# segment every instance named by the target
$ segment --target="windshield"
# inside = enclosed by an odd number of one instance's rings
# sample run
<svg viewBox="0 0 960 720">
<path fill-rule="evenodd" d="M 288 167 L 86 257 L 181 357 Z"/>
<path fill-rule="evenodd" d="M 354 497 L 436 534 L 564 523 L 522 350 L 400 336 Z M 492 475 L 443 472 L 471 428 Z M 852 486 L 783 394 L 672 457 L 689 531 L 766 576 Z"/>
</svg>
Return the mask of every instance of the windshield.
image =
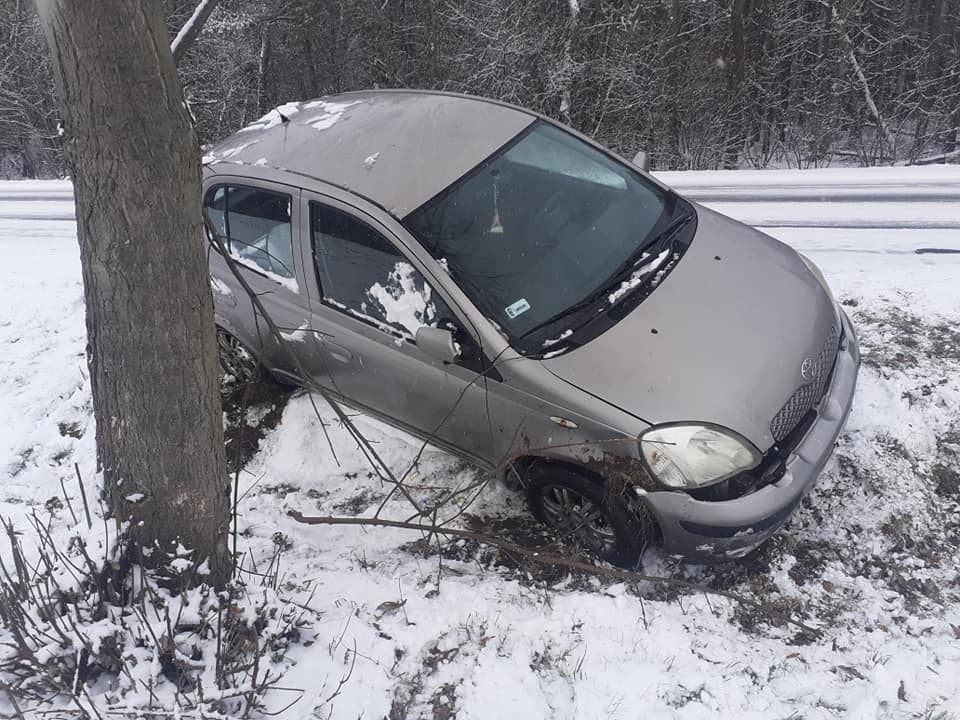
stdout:
<svg viewBox="0 0 960 720">
<path fill-rule="evenodd" d="M 469 174 L 407 217 L 404 224 L 447 269 L 476 306 L 502 329 L 514 347 L 531 354 L 570 336 L 599 312 L 622 299 L 673 259 L 669 248 L 651 247 L 675 221 L 677 197 L 560 128 L 540 121 Z"/>
</svg>

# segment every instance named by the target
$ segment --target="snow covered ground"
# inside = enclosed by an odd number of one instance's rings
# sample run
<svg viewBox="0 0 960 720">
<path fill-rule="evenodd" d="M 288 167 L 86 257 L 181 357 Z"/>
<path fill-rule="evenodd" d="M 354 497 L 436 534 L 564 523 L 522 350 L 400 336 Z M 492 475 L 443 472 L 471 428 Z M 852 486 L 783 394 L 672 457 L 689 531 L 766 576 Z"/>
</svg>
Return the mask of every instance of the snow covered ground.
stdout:
<svg viewBox="0 0 960 720">
<path fill-rule="evenodd" d="M 627 585 L 523 567 L 491 549 L 460 541 L 446 548 L 442 565 L 408 531 L 302 526 L 285 515 L 289 509 L 317 515 L 371 515 L 387 491 L 371 475 L 347 434 L 328 422 L 340 464 L 334 462 L 307 397 L 267 399 L 253 414 L 283 418 L 263 439 L 241 480 L 240 549 L 261 566 L 281 547 L 281 590 L 290 600 L 310 605 L 319 619 L 289 659 L 297 661 L 271 701 L 288 718 L 703 718 L 960 718 L 960 254 L 920 252 L 925 249 L 960 250 L 960 168 L 663 173 L 665 181 L 729 214 L 761 226 L 817 261 L 861 332 L 864 362 L 856 403 L 840 445 L 820 483 L 779 536 L 753 556 L 721 568 L 686 567 L 651 553 L 644 570 L 740 593 L 801 618 L 823 631 L 816 640 L 738 602 L 669 588 Z M 74 508 L 81 506 L 74 462 L 95 497 L 93 429 L 84 354 L 85 335 L 79 260 L 66 183 L 0 183 L 0 284 L 6 297 L 0 309 L 0 513 L 25 530 L 29 515 L 54 516 L 54 534 L 66 540 L 73 520 L 54 498 L 63 497 L 62 482 Z M 490 485 L 462 524 L 520 541 L 536 534 L 520 499 L 498 485 Z M 443 452 L 429 450 L 414 475 L 424 498 L 475 473 Z M 359 422 L 397 472 L 406 469 L 419 448 L 414 440 L 372 421 Z M 355 661 L 353 672 L 333 701 L 326 701 Z M 405 506 L 391 502 L 387 515 L 403 517 Z"/>
</svg>

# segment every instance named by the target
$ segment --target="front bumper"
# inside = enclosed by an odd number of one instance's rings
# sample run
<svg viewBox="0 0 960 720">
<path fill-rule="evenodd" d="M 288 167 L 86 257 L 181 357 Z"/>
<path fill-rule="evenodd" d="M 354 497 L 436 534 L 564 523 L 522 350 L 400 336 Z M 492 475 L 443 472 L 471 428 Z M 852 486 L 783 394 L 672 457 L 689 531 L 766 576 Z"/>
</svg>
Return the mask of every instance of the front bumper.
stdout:
<svg viewBox="0 0 960 720">
<path fill-rule="evenodd" d="M 698 500 L 683 492 L 650 492 L 642 496 L 656 516 L 661 528 L 665 552 L 691 562 L 714 562 L 742 557 L 773 535 L 793 513 L 808 490 L 812 487 L 830 456 L 851 407 L 860 363 L 859 345 L 850 320 L 841 309 L 840 314 L 844 332 L 829 386 L 816 409 L 816 418 L 785 461 L 785 470 L 779 480 L 737 499 L 721 501 Z"/>
</svg>

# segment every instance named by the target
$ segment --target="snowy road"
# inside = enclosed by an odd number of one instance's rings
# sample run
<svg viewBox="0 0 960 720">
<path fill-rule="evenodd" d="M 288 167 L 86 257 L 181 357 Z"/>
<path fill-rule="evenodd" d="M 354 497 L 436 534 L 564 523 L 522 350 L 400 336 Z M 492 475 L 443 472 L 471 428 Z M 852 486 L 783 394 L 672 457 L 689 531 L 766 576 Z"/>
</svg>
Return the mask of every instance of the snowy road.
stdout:
<svg viewBox="0 0 960 720">
<path fill-rule="evenodd" d="M 898 272 L 923 288 L 926 296 L 947 302 L 958 293 L 957 255 L 960 251 L 960 166 L 857 169 L 675 172 L 657 173 L 659 178 L 689 198 L 763 230 L 815 259 L 838 289 L 856 291 L 870 285 L 875 274 L 888 272 L 894 259 Z M 62 181 L 0 182 L 0 223 L 21 227 L 31 235 L 39 222 L 58 224 L 51 237 L 73 241 L 74 210 L 70 183 Z"/>
<path fill-rule="evenodd" d="M 960 717 L 960 330 L 960 254 L 917 254 L 923 248 L 960 249 L 960 167 L 662 174 L 677 189 L 782 239 L 818 262 L 860 332 L 865 359 L 855 405 L 835 458 L 791 522 L 755 556 L 717 569 L 683 567 L 653 553 L 644 570 L 733 590 L 802 617 L 824 631 L 816 641 L 725 599 L 637 589 L 627 585 L 506 570 L 491 550 L 455 545 L 439 579 L 436 557 L 419 554 L 403 531 L 304 527 L 286 518 L 286 510 L 335 515 L 371 513 L 386 496 L 347 436 L 328 423 L 341 465 L 332 463 L 307 398 L 293 398 L 249 465 L 241 485 L 240 551 L 266 567 L 280 538 L 290 546 L 283 556 L 283 578 L 291 601 L 310 604 L 322 620 L 302 632 L 313 643 L 292 646 L 284 686 L 308 690 L 282 717 L 559 718 L 803 718 L 857 720 Z M 64 548 L 77 528 L 53 501 L 67 492 L 79 509 L 75 462 L 96 498 L 94 432 L 84 355 L 85 337 L 81 279 L 70 189 L 67 183 L 0 182 L 0 281 L 5 297 L 0 316 L 0 512 L 23 531 L 32 512 L 49 519 Z M 471 509 L 479 526 L 523 543 L 522 501 L 496 485 Z M 395 431 L 361 419 L 364 431 L 397 472 L 409 466 L 418 444 Z M 427 451 L 410 482 L 453 482 L 471 471 L 440 451 Z M 356 669 L 331 706 L 323 703 L 352 665 L 345 647 L 356 648 Z M 286 694 L 271 701 L 277 711 L 291 700 Z"/>
</svg>

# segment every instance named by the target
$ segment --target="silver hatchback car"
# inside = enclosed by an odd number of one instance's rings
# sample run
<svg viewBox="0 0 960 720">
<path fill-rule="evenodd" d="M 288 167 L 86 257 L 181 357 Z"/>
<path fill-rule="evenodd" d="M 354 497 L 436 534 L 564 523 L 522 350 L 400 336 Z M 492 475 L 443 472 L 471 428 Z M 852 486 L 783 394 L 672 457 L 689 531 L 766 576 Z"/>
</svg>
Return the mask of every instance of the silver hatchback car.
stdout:
<svg viewBox="0 0 960 720">
<path fill-rule="evenodd" d="M 471 97 L 420 91 L 370 91 L 281 106 L 220 144 L 204 158 L 204 207 L 237 263 L 314 380 L 343 401 L 498 473 L 524 489 L 536 517 L 610 562 L 633 567 L 650 542 L 661 541 L 666 553 L 700 563 L 741 557 L 767 539 L 790 517 L 825 465 L 850 409 L 859 365 L 857 336 L 815 265 L 789 247 L 749 227 L 686 200 L 644 172 L 571 129 L 523 108 Z M 285 351 L 255 314 L 223 257 L 213 253 L 211 267 L 219 335 L 228 367 L 249 352 L 278 379 L 295 382 L 298 376 Z"/>
</svg>

